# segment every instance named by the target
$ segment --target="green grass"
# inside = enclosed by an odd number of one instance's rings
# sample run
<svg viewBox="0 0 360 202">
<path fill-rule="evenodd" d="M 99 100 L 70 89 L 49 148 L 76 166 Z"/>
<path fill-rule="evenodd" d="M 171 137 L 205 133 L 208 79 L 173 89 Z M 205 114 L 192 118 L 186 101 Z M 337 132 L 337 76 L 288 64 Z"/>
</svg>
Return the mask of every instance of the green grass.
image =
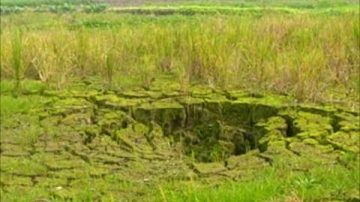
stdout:
<svg viewBox="0 0 360 202">
<path fill-rule="evenodd" d="M 277 201 L 321 201 L 338 200 L 342 201 L 347 200 L 355 200 L 359 198 L 358 184 L 360 179 L 359 171 L 359 167 L 348 169 L 341 166 L 334 166 L 326 167 L 318 166 L 306 172 L 284 170 L 279 167 L 268 168 L 256 174 L 255 177 L 247 180 L 220 182 L 216 183 L 217 185 L 198 182 L 199 181 L 184 182 L 178 181 L 158 184 L 158 186 L 148 190 L 153 192 L 153 197 L 145 199 L 148 201 L 171 202 L 250 202 Z M 30 201 L 36 199 L 50 199 L 53 201 L 62 201 L 57 194 L 49 194 L 49 190 L 43 187 L 35 187 L 22 196 L 14 195 L 12 191 L 20 191 L 16 189 L 6 193 L 2 193 L 2 200 L 7 201 Z M 92 190 L 101 190 L 105 184 L 98 183 L 93 178 L 80 189 L 75 189 L 73 201 L 95 201 L 94 196 L 98 194 Z M 100 200 L 107 201 L 118 201 L 115 196 L 105 193 Z M 106 186 L 122 186 L 123 189 L 132 189 L 131 185 L 112 184 L 111 179 Z"/>
<path fill-rule="evenodd" d="M 129 7 L 122 7 L 110 9 L 110 11 L 114 11 L 118 13 L 146 14 L 151 15 L 170 15 L 175 14 L 188 15 L 205 14 L 212 15 L 217 14 L 232 15 L 236 14 L 237 15 L 251 14 L 262 15 L 264 11 L 270 11 L 275 13 L 292 14 L 306 13 L 321 14 L 339 14 L 351 12 L 357 12 L 358 8 L 353 5 L 347 5 L 339 7 L 338 6 L 330 7 L 319 7 L 312 9 L 306 9 L 294 7 L 278 6 L 265 7 L 257 6 L 240 7 L 227 5 L 183 5 L 175 6 L 171 5 L 167 6 L 160 6 L 156 5 L 156 6 Z"/>
<path fill-rule="evenodd" d="M 1 0 L 1 6 L 5 6 L 9 7 L 16 6 L 22 7 L 27 6 L 31 7 L 45 5 L 62 5 L 66 3 L 71 4 L 78 4 L 91 3 L 91 0 Z"/>
<path fill-rule="evenodd" d="M 240 14 L 243 12 L 260 12 L 264 9 L 270 9 L 274 11 L 292 13 L 301 10 L 311 10 L 317 12 L 335 12 L 333 13 L 345 12 L 349 10 L 358 10 L 359 6 L 359 2 L 355 0 L 317 0 L 319 1 L 303 0 L 298 1 L 292 0 L 278 0 L 274 1 L 266 0 L 229 0 L 220 2 L 215 0 L 191 1 L 172 1 L 165 3 L 161 1 L 155 1 L 141 0 L 135 4 L 124 1 L 125 7 L 118 7 L 109 10 L 114 10 L 118 12 L 162 15 L 175 13 L 188 15 L 193 14 Z M 101 12 L 106 10 L 107 6 L 107 1 L 100 3 L 93 0 L 76 0 L 72 1 L 68 0 L 1 0 L 1 12 L 4 14 L 29 10 L 23 8 L 29 8 L 33 11 L 46 11 L 59 12 L 72 11 Z M 85 5 L 82 10 L 74 6 L 76 5 Z M 140 2 L 140 6 L 136 5 Z"/>
<path fill-rule="evenodd" d="M 159 188 L 159 193 L 156 201 L 186 202 L 235 202 L 242 201 L 246 202 L 257 201 L 327 201 L 331 199 L 342 200 L 349 200 L 359 198 L 359 192 L 357 189 L 360 178 L 359 171 L 359 166 L 349 170 L 341 166 L 327 167 L 317 167 L 305 172 L 284 171 L 281 167 L 268 168 L 260 173 L 257 173 L 255 179 L 235 182 L 226 182 L 218 186 L 210 185 L 208 187 L 194 182 L 188 185 L 184 185 L 174 184 L 165 186 Z"/>
<path fill-rule="evenodd" d="M 44 83 L 37 81 L 23 80 L 20 86 L 17 81 L 11 80 L 2 80 L 0 83 L 0 102 L 1 116 L 5 117 L 10 114 L 23 113 L 30 113 L 34 109 L 38 109 L 43 106 L 44 99 L 41 96 L 33 94 L 41 94 L 48 87 Z M 25 94 L 29 95 L 31 96 L 22 96 Z"/>
<path fill-rule="evenodd" d="M 47 12 L 60 13 L 80 11 L 91 13 L 103 12 L 108 8 L 107 4 L 101 4 L 97 3 L 92 0 L 1 0 L 0 13 L 1 15 L 5 15 L 15 13 L 19 13 L 27 11 L 38 12 Z"/>
<path fill-rule="evenodd" d="M 310 0 L 227 0 L 223 1 L 211 0 L 202 0 L 198 1 L 188 0 L 187 1 L 175 0 L 165 3 L 158 1 L 143 0 L 138 2 L 140 2 L 146 5 L 209 5 L 222 5 L 227 4 L 227 5 L 243 7 L 264 6 L 278 6 L 294 8 L 325 8 L 342 6 L 357 5 L 359 1 L 353 0 L 320 0 L 316 1 Z M 80 4 L 93 3 L 95 0 L 1 0 L 1 6 L 28 6 L 51 5 L 60 5 L 65 3 L 74 4 Z"/>
<path fill-rule="evenodd" d="M 360 4 L 357 0 L 320 0 L 316 1 L 312 0 L 224 0 L 220 1 L 214 0 L 204 0 L 196 1 L 192 0 L 184 1 L 175 1 L 164 3 L 158 3 L 144 0 L 145 5 L 220 5 L 220 6 L 224 5 L 228 5 L 240 7 L 256 7 L 260 6 L 263 7 L 285 7 L 302 9 L 325 8 L 337 7 L 346 6 L 352 6 Z"/>
</svg>

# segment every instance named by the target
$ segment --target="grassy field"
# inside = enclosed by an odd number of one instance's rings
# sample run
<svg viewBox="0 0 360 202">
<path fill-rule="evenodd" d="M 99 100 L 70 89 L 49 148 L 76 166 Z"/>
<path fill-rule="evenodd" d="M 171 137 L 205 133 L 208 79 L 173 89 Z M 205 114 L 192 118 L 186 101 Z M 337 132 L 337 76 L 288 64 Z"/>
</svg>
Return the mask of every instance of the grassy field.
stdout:
<svg viewBox="0 0 360 202">
<path fill-rule="evenodd" d="M 118 6 L 151 5 L 182 5 L 186 4 L 195 5 L 220 5 L 245 6 L 279 6 L 283 7 L 304 8 L 321 8 L 326 7 L 349 6 L 355 6 L 359 3 L 355 0 L 318 0 L 320 1 L 304 0 L 299 1 L 293 0 L 277 0 L 273 1 L 269 0 L 227 0 L 223 1 L 209 0 L 202 0 L 198 1 L 190 0 L 172 0 L 168 1 L 162 0 L 157 0 L 153 1 L 145 0 L 130 1 L 126 0 L 2 0 L 1 3 L 2 6 L 37 6 L 46 4 L 47 5 L 57 5 L 67 3 L 75 4 L 90 3 L 104 3 L 109 4 L 114 6 Z"/>
<path fill-rule="evenodd" d="M 21 6 L 19 7 L 28 6 L 32 6 L 51 5 L 59 5 L 67 3 L 70 4 L 78 4 L 91 3 L 91 1 L 87 0 L 1 0 L 1 6 Z"/>
<path fill-rule="evenodd" d="M 170 74 L 185 87 L 193 83 L 203 83 L 214 87 L 250 89 L 283 93 L 295 96 L 298 100 L 322 101 L 341 100 L 345 97 L 356 101 L 359 89 L 359 27 L 358 12 L 347 12 L 340 15 L 329 13 L 291 13 L 276 11 L 249 10 L 241 11 L 241 15 L 210 14 L 206 15 L 178 15 L 156 16 L 120 15 L 115 13 L 93 14 L 76 13 L 62 16 L 46 13 L 25 13 L 2 17 L 1 50 L 1 75 L 3 79 L 39 79 L 60 89 L 78 78 L 100 77 L 106 83 L 116 88 L 121 88 L 127 82 L 146 86 L 160 74 Z M 132 81 L 125 81 L 124 77 L 131 78 Z"/>
<path fill-rule="evenodd" d="M 288 1 L 284 0 L 171 1 L 81 0 L 1 0 L 0 64 L 1 82 L 0 191 L 1 201 L 165 201 L 275 201 L 295 202 L 306 201 L 359 201 L 359 149 L 360 43 L 359 1 L 353 0 Z"/>
<path fill-rule="evenodd" d="M 301 1 L 293 0 L 220 0 L 175 0 L 154 0 L 156 1 L 142 0 L 133 1 L 125 0 L 96 0 L 96 2 L 103 3 L 107 3 L 114 6 L 123 6 L 146 5 L 187 5 L 185 4 L 192 5 L 227 5 L 245 7 L 261 6 L 268 7 L 280 7 L 303 8 L 307 9 L 312 8 L 324 8 L 344 6 L 356 6 L 359 2 L 355 0 L 321 0 L 317 1 L 307 0 L 299 0 Z"/>
</svg>

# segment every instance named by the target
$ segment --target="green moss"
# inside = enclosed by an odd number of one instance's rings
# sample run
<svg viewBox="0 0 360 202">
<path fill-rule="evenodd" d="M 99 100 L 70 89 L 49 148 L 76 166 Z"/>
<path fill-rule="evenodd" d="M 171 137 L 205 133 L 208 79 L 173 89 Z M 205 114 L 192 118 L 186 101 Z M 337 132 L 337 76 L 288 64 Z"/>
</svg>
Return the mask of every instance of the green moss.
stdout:
<svg viewBox="0 0 360 202">
<path fill-rule="evenodd" d="M 1 147 L 1 154 L 5 156 L 29 156 L 31 151 L 30 148 L 23 147 L 25 146 L 23 145 L 6 144 L 2 144 Z"/>
<path fill-rule="evenodd" d="M 224 103 L 223 105 L 222 114 L 227 122 L 229 122 L 233 124 L 239 124 L 254 125 L 258 122 L 262 120 L 266 120 L 268 118 L 272 116 L 275 116 L 278 112 L 278 108 L 270 105 L 257 104 L 257 99 L 255 98 L 247 98 L 245 99 L 238 100 L 228 103 Z"/>
<path fill-rule="evenodd" d="M 150 86 L 150 90 L 161 92 L 170 93 L 175 93 L 181 90 L 181 85 L 177 82 L 175 81 L 176 79 L 177 78 L 172 75 L 165 75 L 165 74 L 160 76 L 153 81 Z"/>
<path fill-rule="evenodd" d="M 358 143 L 360 136 L 358 132 L 357 131 L 349 132 L 345 132 L 339 131 L 330 135 L 326 138 L 327 140 L 334 148 L 343 150 L 348 152 L 359 153 L 360 151 Z"/>
<path fill-rule="evenodd" d="M 197 87 L 194 96 L 173 94 L 180 97 L 164 97 L 164 91 L 155 88 L 150 91 L 118 93 L 108 92 L 104 95 L 101 91 L 83 92 L 73 89 L 59 96 L 45 95 L 52 98 L 46 100 L 46 107 L 34 116 L 27 113 L 2 116 L 1 156 L 1 170 L 6 182 L 16 175 L 30 176 L 23 179 L 7 187 L 23 186 L 30 187 L 26 182 L 30 177 L 55 198 L 62 200 L 71 200 L 82 194 L 86 195 L 84 186 L 93 195 L 85 196 L 101 200 L 102 195 L 127 193 L 130 199 L 137 194 L 141 187 L 149 194 L 148 189 L 165 181 L 192 179 L 197 182 L 218 183 L 226 179 L 251 179 L 265 167 L 281 165 L 281 171 L 307 170 L 315 166 L 339 164 L 349 167 L 354 167 L 354 157 L 347 161 L 343 154 L 350 153 L 355 155 L 359 152 L 357 114 L 344 111 L 324 114 L 288 104 L 285 98 L 263 95 L 254 95 L 240 92 L 231 92 L 231 95 L 204 87 Z M 23 144 L 17 144 L 22 139 L 29 139 L 31 133 L 40 135 L 22 148 Z"/>
<path fill-rule="evenodd" d="M 286 148 L 287 142 L 284 140 L 272 140 L 274 141 L 269 141 L 267 145 L 265 152 L 264 150 L 262 156 L 263 156 L 267 159 L 269 159 L 273 162 L 280 162 L 285 161 L 294 157 L 293 153 Z"/>
<path fill-rule="evenodd" d="M 218 172 L 225 171 L 226 169 L 223 163 L 215 162 L 213 163 L 194 163 L 194 166 L 197 171 L 204 175 L 209 174 L 220 173 Z"/>
<path fill-rule="evenodd" d="M 339 155 L 328 147 L 323 147 L 316 145 L 304 144 L 306 143 L 300 142 L 292 142 L 294 143 L 290 143 L 289 148 L 290 150 L 299 154 L 299 160 L 303 160 L 303 165 L 298 167 L 308 168 L 315 165 L 331 165 L 337 162 Z"/>
<path fill-rule="evenodd" d="M 331 117 L 323 116 L 322 116 L 318 114 L 313 114 L 308 112 L 304 112 L 300 111 L 300 112 L 296 113 L 293 123 L 292 133 L 295 133 L 296 137 L 301 138 L 299 139 L 313 138 L 321 142 L 324 142 L 326 136 L 327 136 L 332 133 L 333 133 L 333 127 L 332 122 L 333 124 Z"/>
<path fill-rule="evenodd" d="M 67 178 L 63 178 L 49 177 L 39 177 L 35 178 L 35 179 L 37 183 L 37 186 L 41 187 L 45 187 L 48 188 L 53 189 L 57 187 L 63 187 L 67 186 L 68 182 L 67 183 Z"/>
<path fill-rule="evenodd" d="M 30 177 L 20 177 L 7 174 L 1 173 L 1 178 L 0 176 L 1 183 L 7 186 L 26 186 L 30 187 L 34 184 L 33 183 Z"/>
<path fill-rule="evenodd" d="M 61 121 L 61 123 L 65 124 L 70 126 L 75 124 L 76 123 L 80 125 L 83 125 L 91 123 L 91 117 L 93 116 L 93 112 L 91 111 L 89 111 L 85 113 L 75 113 L 67 115 Z"/>
<path fill-rule="evenodd" d="M 203 97 L 207 95 L 212 94 L 214 90 L 211 88 L 207 86 L 197 85 L 190 87 L 191 96 L 194 97 Z"/>
<path fill-rule="evenodd" d="M 274 140 L 276 141 L 271 141 L 269 142 L 269 146 L 277 148 L 285 148 L 286 146 L 286 141 L 282 140 Z"/>
<path fill-rule="evenodd" d="M 272 116 L 274 117 L 270 117 L 264 124 L 264 122 L 256 124 L 263 127 L 269 131 L 277 130 L 282 131 L 284 134 L 288 126 L 287 125 L 286 121 L 283 117 L 277 116 Z"/>
<path fill-rule="evenodd" d="M 356 115 L 350 113 L 342 112 L 343 113 L 339 113 L 335 114 L 335 120 L 339 130 L 346 131 L 346 132 L 355 131 L 360 131 L 360 122 L 359 115 L 356 116 Z"/>
<path fill-rule="evenodd" d="M 307 138 L 303 140 L 304 143 L 310 145 L 315 145 L 313 146 L 319 145 L 319 142 L 315 139 L 311 138 Z"/>
<path fill-rule="evenodd" d="M 176 100 L 183 105 L 187 107 L 191 106 L 192 105 L 200 105 L 204 103 L 204 99 L 200 98 L 195 98 L 188 96 L 183 96 L 176 99 Z"/>
<path fill-rule="evenodd" d="M 93 104 L 88 101 L 84 99 L 76 98 L 66 98 L 68 99 L 63 99 L 56 101 L 55 102 L 51 107 L 49 110 L 51 114 L 55 115 L 58 114 L 68 114 L 76 112 L 84 112 L 91 111 L 93 107 Z"/>
<path fill-rule="evenodd" d="M 165 135 L 171 134 L 175 130 L 184 126 L 185 117 L 186 115 L 183 106 L 178 103 L 168 99 L 166 99 L 150 103 L 146 103 L 142 105 L 135 109 L 134 116 L 136 120 L 145 123 L 149 123 L 152 121 L 154 121 L 161 126 L 163 130 Z"/>
<path fill-rule="evenodd" d="M 59 158 L 53 157 L 55 158 L 48 158 L 45 163 L 48 168 L 52 170 L 70 169 L 75 168 L 80 168 L 84 166 L 85 166 L 85 162 L 83 160 L 79 159 L 65 159 Z"/>
<path fill-rule="evenodd" d="M 204 107 L 211 112 L 217 114 L 218 117 L 220 118 L 222 111 L 222 105 L 227 102 L 229 101 L 225 96 L 217 94 L 211 94 L 211 96 L 205 96 L 204 99 Z"/>
<path fill-rule="evenodd" d="M 132 90 L 127 90 L 121 93 L 122 95 L 123 96 L 129 98 L 138 98 L 136 99 L 144 98 L 148 98 L 150 94 L 151 96 L 152 94 L 145 90 L 141 88 L 140 89 Z"/>
<path fill-rule="evenodd" d="M 239 90 L 227 90 L 226 92 L 225 90 L 226 96 L 227 94 L 228 99 L 232 100 L 236 100 L 240 98 L 247 97 L 249 97 L 249 93 L 245 91 Z"/>
<path fill-rule="evenodd" d="M 113 139 L 120 144 L 124 145 L 130 152 L 133 152 L 135 149 L 133 143 L 128 137 L 129 136 L 133 133 L 133 130 L 130 128 L 126 128 L 128 129 L 119 130 L 114 134 L 113 135 Z"/>
<path fill-rule="evenodd" d="M 184 136 L 183 143 L 185 147 L 185 151 L 188 155 L 192 155 L 196 159 L 199 161 L 209 162 L 223 160 L 230 156 L 234 154 L 243 154 L 254 148 L 256 143 L 251 135 L 247 135 L 245 130 L 235 127 L 223 125 L 222 123 L 218 122 L 206 123 L 195 125 L 192 131 L 186 132 Z"/>
<path fill-rule="evenodd" d="M 183 106 L 176 102 L 171 99 L 163 99 L 153 102 L 149 103 L 145 103 L 139 106 L 139 108 L 144 109 L 150 110 L 155 109 L 170 109 L 168 110 L 175 109 L 183 109 Z"/>
<path fill-rule="evenodd" d="M 245 125 L 250 124 L 251 120 L 252 122 L 251 111 L 251 105 L 247 103 L 241 102 L 230 102 L 232 103 L 227 103 L 223 104 L 223 108 L 222 113 L 226 122 L 233 124 L 243 124 Z"/>
<path fill-rule="evenodd" d="M 322 141 L 329 133 L 325 131 L 311 131 L 309 132 L 301 132 L 296 134 L 296 138 L 297 137 L 301 139 L 313 138 L 319 141 Z"/>
<path fill-rule="evenodd" d="M 115 109 L 124 110 L 128 112 L 130 112 L 131 111 L 133 107 L 137 106 L 142 103 L 147 101 L 146 100 L 146 99 L 141 98 L 143 99 L 134 98 L 136 99 L 130 98 L 126 98 L 120 97 L 114 94 L 108 94 L 106 95 L 100 95 L 95 97 L 95 99 L 99 106 L 103 106 L 111 109 Z"/>
<path fill-rule="evenodd" d="M 145 153 L 152 153 L 154 149 L 153 145 L 152 145 L 148 135 L 151 131 L 146 125 L 139 123 L 135 123 L 124 129 L 118 130 L 113 134 L 113 136 L 114 140 L 118 142 L 122 147 L 124 149 L 130 152 Z"/>
<path fill-rule="evenodd" d="M 76 98 L 91 99 L 99 95 L 100 92 L 98 90 L 94 89 L 91 89 L 82 88 L 78 89 L 69 89 L 67 93 L 68 93 L 69 96 Z"/>
<path fill-rule="evenodd" d="M 300 110 L 306 112 L 320 115 L 325 116 L 329 116 L 336 112 L 337 110 L 338 109 L 333 106 L 326 106 L 328 105 L 323 106 L 317 105 L 313 103 L 313 104 L 308 103 L 306 104 L 302 104 L 299 106 L 298 107 Z"/>
<path fill-rule="evenodd" d="M 47 171 L 46 167 L 34 161 L 27 158 L 21 157 L 23 158 L 17 158 L 1 157 L 1 163 L 0 167 L 3 172 L 11 174 L 16 174 L 22 176 L 37 176 L 46 175 Z"/>
</svg>

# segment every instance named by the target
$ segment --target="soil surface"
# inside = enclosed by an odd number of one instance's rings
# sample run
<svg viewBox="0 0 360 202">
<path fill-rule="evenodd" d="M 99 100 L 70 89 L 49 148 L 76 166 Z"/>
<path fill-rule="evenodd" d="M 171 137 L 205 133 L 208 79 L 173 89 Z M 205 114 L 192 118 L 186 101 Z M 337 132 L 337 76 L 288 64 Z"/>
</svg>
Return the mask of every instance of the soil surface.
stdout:
<svg viewBox="0 0 360 202">
<path fill-rule="evenodd" d="M 359 114 L 345 109 L 326 106 L 311 106 L 295 104 L 286 96 L 261 95 L 237 91 L 219 91 L 203 87 L 193 87 L 190 92 L 184 93 L 170 84 L 153 85 L 149 90 L 140 89 L 125 91 L 109 91 L 81 88 L 64 91 L 52 91 L 30 92 L 16 99 L 42 100 L 41 107 L 35 108 L 27 113 L 4 113 L 1 118 L 1 190 L 10 193 L 26 192 L 36 187 L 45 187 L 54 196 L 62 200 L 74 197 L 87 185 L 93 187 L 96 199 L 110 193 L 123 199 L 136 200 L 150 196 L 153 187 L 167 181 L 187 182 L 194 179 L 208 183 L 217 183 L 227 180 L 237 180 L 249 179 L 262 169 L 278 162 L 286 162 L 286 166 L 295 171 L 305 171 L 317 165 L 328 166 L 335 165 L 354 166 L 343 161 L 345 153 L 359 154 Z M 12 95 L 2 94 L 3 99 Z"/>
</svg>

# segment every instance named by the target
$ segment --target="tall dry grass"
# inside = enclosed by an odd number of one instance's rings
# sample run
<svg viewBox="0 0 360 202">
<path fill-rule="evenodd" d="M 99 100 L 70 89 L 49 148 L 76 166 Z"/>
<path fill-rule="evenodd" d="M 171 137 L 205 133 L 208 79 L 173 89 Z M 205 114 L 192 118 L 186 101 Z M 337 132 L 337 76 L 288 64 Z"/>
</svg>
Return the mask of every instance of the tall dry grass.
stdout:
<svg viewBox="0 0 360 202">
<path fill-rule="evenodd" d="M 131 78 L 139 80 L 144 86 L 149 86 L 153 80 L 163 73 L 176 75 L 183 87 L 195 82 L 223 88 L 244 88 L 292 94 L 302 100 L 318 101 L 324 98 L 324 93 L 329 93 L 329 89 L 339 90 L 343 93 L 355 95 L 359 89 L 358 82 L 360 56 L 359 51 L 359 20 L 356 14 L 344 14 L 337 16 L 297 14 L 290 15 L 268 14 L 261 16 L 210 16 L 189 21 L 186 16 L 178 16 L 176 23 L 163 17 L 144 23 L 131 23 L 121 26 L 112 26 L 93 29 L 80 26 L 74 27 L 63 23 L 69 16 L 63 16 L 58 27 L 30 29 L 21 33 L 21 40 L 16 39 L 18 27 L 14 26 L 4 27 L 1 34 L 1 78 L 21 78 L 40 79 L 62 88 L 72 81 L 93 76 L 101 76 L 109 86 L 117 85 L 118 78 Z M 130 18 L 141 21 L 138 17 L 123 15 L 115 16 L 109 16 L 121 21 Z M 21 46 L 21 55 L 17 52 Z"/>
</svg>

